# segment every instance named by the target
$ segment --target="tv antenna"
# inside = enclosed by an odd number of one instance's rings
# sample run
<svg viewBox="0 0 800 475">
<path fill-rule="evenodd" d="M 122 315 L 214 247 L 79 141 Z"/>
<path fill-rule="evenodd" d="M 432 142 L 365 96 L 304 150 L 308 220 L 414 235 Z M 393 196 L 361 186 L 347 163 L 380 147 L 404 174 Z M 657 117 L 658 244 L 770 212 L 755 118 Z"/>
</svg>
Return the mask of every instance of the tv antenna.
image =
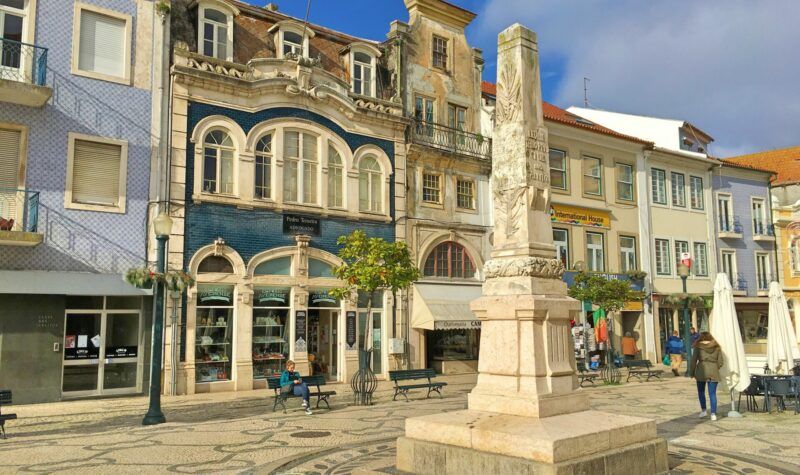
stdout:
<svg viewBox="0 0 800 475">
<path fill-rule="evenodd" d="M 589 107 L 588 92 L 588 84 L 591 80 L 587 77 L 583 77 L 584 87 L 584 107 L 587 108 Z"/>
</svg>

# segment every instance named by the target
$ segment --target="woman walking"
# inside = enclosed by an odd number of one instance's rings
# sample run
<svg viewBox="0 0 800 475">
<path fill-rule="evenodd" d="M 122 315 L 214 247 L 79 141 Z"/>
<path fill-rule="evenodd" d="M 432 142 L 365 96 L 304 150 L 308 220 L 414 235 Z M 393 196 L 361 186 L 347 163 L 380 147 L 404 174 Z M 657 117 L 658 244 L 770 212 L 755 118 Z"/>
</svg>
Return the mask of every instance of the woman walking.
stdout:
<svg viewBox="0 0 800 475">
<path fill-rule="evenodd" d="M 311 407 L 309 399 L 310 398 L 309 389 L 306 383 L 302 381 L 299 373 L 294 371 L 295 369 L 295 363 L 291 360 L 286 361 L 286 369 L 282 372 L 280 380 L 281 392 L 284 394 L 292 394 L 296 396 L 301 396 L 303 400 L 302 405 L 305 409 L 306 415 L 311 415 L 312 413 Z"/>
<path fill-rule="evenodd" d="M 723 356 L 718 343 L 709 332 L 702 332 L 699 337 L 693 345 L 694 350 L 691 363 L 691 367 L 697 384 L 698 396 L 701 409 L 699 417 L 704 418 L 708 414 L 707 409 L 705 393 L 706 386 L 708 386 L 709 400 L 710 398 L 711 421 L 717 421 L 716 413 L 717 405 L 716 391 L 718 383 L 720 380 L 720 369 L 723 364 Z"/>
</svg>

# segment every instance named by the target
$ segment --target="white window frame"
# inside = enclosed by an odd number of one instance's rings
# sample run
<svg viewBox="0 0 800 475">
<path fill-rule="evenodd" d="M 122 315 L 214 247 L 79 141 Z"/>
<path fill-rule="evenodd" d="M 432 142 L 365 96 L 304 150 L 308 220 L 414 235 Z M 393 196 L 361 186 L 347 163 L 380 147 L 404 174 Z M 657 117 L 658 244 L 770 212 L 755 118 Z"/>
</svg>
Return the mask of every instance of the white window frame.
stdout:
<svg viewBox="0 0 800 475">
<path fill-rule="evenodd" d="M 444 174 L 442 173 L 430 170 L 422 170 L 420 177 L 420 196 L 422 204 L 431 206 L 441 206 L 444 201 Z M 438 184 L 437 188 L 438 194 L 438 201 L 425 200 L 425 175 L 438 176 Z"/>
<path fill-rule="evenodd" d="M 671 251 L 672 245 L 669 239 L 655 238 L 654 241 L 654 263 L 657 276 L 662 276 L 667 277 L 672 276 L 672 261 L 673 255 Z M 666 270 L 664 273 L 664 266 L 659 266 L 659 243 L 666 243 L 666 254 L 661 258 L 665 260 L 666 266 Z"/>
<path fill-rule="evenodd" d="M 753 235 L 761 236 L 768 235 L 767 226 L 768 228 L 766 212 L 766 200 L 762 197 L 751 197 L 751 222 Z M 756 204 L 760 204 L 760 211 L 758 215 L 755 214 L 755 208 Z M 757 221 L 760 221 L 761 228 L 761 232 L 758 232 L 757 225 Z"/>
<path fill-rule="evenodd" d="M 321 141 L 319 133 L 306 129 L 292 127 L 288 127 L 283 130 L 283 149 L 281 150 L 283 166 L 283 175 L 282 180 L 287 180 L 286 167 L 287 162 L 296 160 L 298 162 L 297 181 L 297 196 L 295 200 L 288 201 L 284 195 L 284 202 L 293 204 L 311 206 L 320 206 L 321 172 L 321 155 L 322 153 L 320 143 L 328 143 Z M 307 162 L 316 163 L 316 180 L 315 201 L 305 201 L 305 170 Z M 290 158 L 285 155 L 286 147 L 286 134 L 290 132 L 295 132 L 299 134 L 298 151 L 299 156 Z M 304 156 L 303 145 L 304 135 L 310 135 L 317 141 L 317 155 L 315 160 L 310 160 Z"/>
<path fill-rule="evenodd" d="M 624 162 L 615 162 L 615 179 L 617 186 L 615 192 L 617 200 L 629 203 L 636 202 L 636 194 L 635 177 L 636 173 L 634 165 Z M 620 184 L 627 186 L 629 186 L 631 191 L 630 198 L 624 198 L 620 195 L 619 190 Z M 630 181 L 623 181 L 620 172 L 620 167 L 626 167 L 630 169 Z"/>
<path fill-rule="evenodd" d="M 735 291 L 736 285 L 733 281 L 734 277 L 738 278 L 738 274 L 736 258 L 736 250 L 734 249 L 724 248 L 720 250 L 720 265 L 719 272 L 728 274 L 729 280 Z M 730 272 L 726 272 L 725 265 L 725 258 L 726 254 L 730 256 L 731 267 Z"/>
<path fill-rule="evenodd" d="M 698 176 L 689 174 L 689 196 L 690 208 L 693 210 L 704 210 L 705 208 L 704 181 L 703 177 Z M 695 194 L 699 197 L 699 206 L 696 207 L 693 203 L 693 198 Z M 695 180 L 699 180 L 700 188 L 696 193 L 696 189 L 694 185 Z"/>
<path fill-rule="evenodd" d="M 694 275 L 698 277 L 708 277 L 709 275 L 708 248 L 708 244 L 705 242 L 692 242 L 692 253 L 693 259 Z M 703 246 L 703 258 L 701 261 L 700 254 L 698 251 L 698 246 Z M 703 268 L 701 273 L 700 271 L 700 264 L 702 260 Z"/>
<path fill-rule="evenodd" d="M 214 26 L 214 34 L 216 39 L 218 31 L 217 26 L 226 26 L 226 39 L 227 49 L 225 58 L 217 58 L 216 51 L 212 57 L 230 62 L 233 60 L 234 42 L 234 17 L 238 15 L 238 10 L 224 2 L 211 0 L 202 0 L 198 3 L 197 46 L 198 54 L 204 55 L 204 30 L 203 26 L 206 21 Z M 227 24 L 223 25 L 214 21 L 205 19 L 205 9 L 216 10 L 226 15 Z M 217 41 L 214 41 L 214 50 L 216 50 L 216 45 Z"/>
<path fill-rule="evenodd" d="M 331 140 L 326 140 L 327 145 L 325 160 L 326 165 L 325 169 L 326 187 L 326 204 L 328 208 L 339 209 L 345 209 L 347 205 L 347 183 L 348 179 L 347 172 L 347 160 L 344 154 L 336 144 Z M 332 175 L 332 169 L 339 170 L 340 174 L 338 178 L 341 186 L 341 204 L 336 204 L 332 203 L 331 196 L 331 184 L 337 178 Z M 337 152 L 341 163 L 332 166 L 330 159 L 331 155 L 329 150 L 333 149 Z"/>
<path fill-rule="evenodd" d="M 791 261 L 791 271 L 793 275 L 800 273 L 800 237 L 789 240 L 789 254 Z"/>
<path fill-rule="evenodd" d="M 732 194 L 728 193 L 717 193 L 716 196 L 715 206 L 717 214 L 717 220 L 716 227 L 719 232 L 726 232 L 735 233 L 735 221 L 733 211 Z M 722 217 L 720 204 L 721 198 L 726 201 L 725 209 L 727 217 L 727 222 L 726 222 L 728 229 L 722 229 Z"/>
<path fill-rule="evenodd" d="M 651 199 L 653 204 L 663 206 L 668 206 L 669 200 L 667 189 L 667 172 L 665 169 L 652 167 L 651 170 L 650 189 L 651 187 Z M 662 173 L 662 179 L 657 181 L 656 177 L 656 172 Z M 664 198 L 661 200 L 657 200 L 657 195 Z M 658 185 L 663 185 L 660 189 Z"/>
<path fill-rule="evenodd" d="M 274 34 L 274 40 L 276 47 L 276 57 L 280 59 L 286 59 L 284 52 L 284 32 L 291 32 L 301 36 L 302 40 L 302 57 L 309 57 L 309 40 L 315 36 L 315 32 L 310 28 L 306 27 L 300 22 L 293 20 L 281 20 L 274 25 L 267 31 Z"/>
<path fill-rule="evenodd" d="M 670 179 L 671 203 L 672 207 L 681 208 L 687 208 L 686 197 L 686 175 L 680 172 L 672 171 L 670 173 Z M 682 183 L 679 188 L 676 185 L 676 180 L 677 176 L 681 178 Z M 680 198 L 680 203 L 676 202 L 676 198 Z"/>
<path fill-rule="evenodd" d="M 201 160 L 201 193 L 210 194 L 220 196 L 236 196 L 238 193 L 238 151 L 235 138 L 231 130 L 223 127 L 212 127 L 205 131 L 200 142 L 202 151 Z M 204 180 L 205 152 L 206 145 L 205 140 L 206 136 L 214 131 L 220 131 L 226 134 L 230 139 L 233 145 L 229 148 L 218 146 L 214 147 L 217 151 L 215 163 L 215 191 L 206 191 L 202 180 Z M 232 169 L 231 176 L 232 191 L 228 192 L 222 191 L 222 184 L 221 180 L 222 174 L 222 158 L 221 151 L 226 149 L 232 151 Z"/>
<path fill-rule="evenodd" d="M 681 254 L 684 252 L 690 253 L 691 249 L 691 243 L 689 240 L 679 239 L 674 239 L 672 244 L 674 253 L 674 268 L 677 270 L 681 260 Z M 685 248 L 679 250 L 678 247 L 679 242 L 681 245 L 685 244 Z"/>
<path fill-rule="evenodd" d="M 359 211 L 366 213 L 374 213 L 383 214 L 383 209 L 384 205 L 383 201 L 384 173 L 379 158 L 370 154 L 360 157 L 358 164 L 359 196 Z M 362 173 L 366 174 L 368 196 L 366 197 L 367 207 L 366 209 L 361 206 L 364 200 L 361 194 L 361 187 Z M 367 158 L 373 159 L 378 167 L 378 171 L 366 171 L 362 170 L 363 161 Z M 372 194 L 373 186 L 376 179 L 378 182 L 377 198 Z M 373 209 L 373 205 L 377 203 L 377 209 Z"/>
<path fill-rule="evenodd" d="M 431 38 L 431 68 L 442 71 L 450 71 L 450 58 L 452 55 L 450 44 L 451 44 L 450 40 L 441 35 L 433 34 Z M 437 66 L 435 62 L 434 55 L 436 44 L 437 39 L 442 41 L 444 44 L 444 66 Z"/>
<path fill-rule="evenodd" d="M 373 46 L 366 43 L 359 42 L 349 45 L 350 83 L 352 93 L 372 97 L 377 97 L 377 60 L 381 55 L 381 51 Z M 370 91 L 363 92 L 363 68 L 362 71 L 362 92 L 356 92 L 355 87 L 355 71 L 358 66 L 362 67 L 366 66 L 370 68 Z M 370 63 L 368 64 L 360 61 L 356 61 L 355 56 L 358 52 L 370 56 Z"/>
<path fill-rule="evenodd" d="M 585 238 L 587 261 L 587 269 L 592 272 L 605 272 L 606 267 L 605 264 L 605 237 L 604 233 L 587 231 L 585 234 Z M 600 237 L 601 241 L 599 247 L 595 244 L 590 244 L 589 239 L 590 235 L 596 235 Z M 592 269 L 590 263 L 593 259 L 595 263 L 600 262 L 601 268 Z M 594 259 L 589 258 L 590 254 L 594 254 Z"/>
<path fill-rule="evenodd" d="M 0 12 L 9 13 L 13 15 L 22 17 L 22 42 L 30 44 L 35 44 L 36 4 L 37 0 L 26 0 L 22 10 L 5 6 L 0 6 Z M 30 67 L 27 62 L 21 61 L 19 70 L 22 77 L 30 80 L 32 72 Z"/>
<path fill-rule="evenodd" d="M 770 272 L 770 257 L 769 252 L 756 251 L 754 254 L 755 264 L 755 269 L 756 291 L 759 292 L 764 292 L 768 291 L 771 277 Z M 765 280 L 763 289 L 759 284 L 761 283 L 761 273 L 759 267 L 759 258 L 763 258 L 764 265 L 763 272 Z"/>
<path fill-rule="evenodd" d="M 552 175 L 554 171 L 557 173 L 562 175 L 563 177 L 564 186 L 562 187 L 551 186 L 551 188 L 557 191 L 569 191 L 569 177 L 568 170 L 569 168 L 567 151 L 558 148 L 554 148 L 550 147 L 548 151 L 548 166 L 550 174 Z M 550 160 L 550 156 L 553 152 L 557 152 L 557 153 L 562 155 L 563 161 L 563 169 L 554 168 Z M 551 181 L 552 184 L 552 178 Z"/>
<path fill-rule="evenodd" d="M 25 189 L 26 180 L 27 160 L 28 139 L 29 133 L 29 127 L 25 125 L 7 122 L 0 122 L 0 129 L 8 130 L 20 133 L 19 151 L 16 188 L 21 189 Z"/>
<path fill-rule="evenodd" d="M 105 137 L 93 136 L 72 132 L 68 132 L 68 141 L 67 170 L 65 189 L 64 206 L 67 209 L 116 213 L 125 213 L 126 209 L 126 195 L 128 148 L 128 141 Z M 116 206 L 112 206 L 74 202 L 72 198 L 72 193 L 74 162 L 74 152 L 76 140 L 88 141 L 107 144 L 117 145 L 121 146 L 120 155 L 118 202 Z"/>
<path fill-rule="evenodd" d="M 473 178 L 467 177 L 460 175 L 456 175 L 454 178 L 455 202 L 455 206 L 457 210 L 462 211 L 476 211 L 477 207 L 477 181 Z M 471 198 L 471 203 L 469 207 L 464 207 L 460 206 L 459 201 L 459 182 L 466 182 L 471 184 L 472 197 Z"/>
<path fill-rule="evenodd" d="M 584 155 L 582 158 L 582 194 L 591 197 L 603 197 L 605 189 L 603 181 L 604 168 L 602 159 L 601 158 L 588 155 Z M 587 192 L 586 181 L 588 179 L 597 180 L 599 191 L 598 193 Z M 586 165 L 591 161 L 597 161 L 598 173 L 599 174 L 595 175 L 590 174 L 591 167 Z"/>
<path fill-rule="evenodd" d="M 634 271 L 638 270 L 638 258 L 636 250 L 637 242 L 637 237 L 630 235 L 620 235 L 619 238 L 620 260 L 620 271 L 624 273 L 625 272 Z M 633 240 L 633 245 L 625 248 L 622 243 L 624 239 L 629 239 Z M 633 266 L 629 267 L 631 259 Z"/>
<path fill-rule="evenodd" d="M 253 177 L 254 181 L 253 192 L 254 199 L 259 200 L 273 201 L 275 194 L 275 172 L 277 155 L 276 146 L 277 146 L 276 131 L 273 129 L 261 133 L 256 141 L 256 145 L 253 150 L 254 156 L 254 167 L 258 166 L 257 160 L 262 157 L 269 159 L 269 165 L 267 168 L 269 171 L 269 179 L 266 185 L 269 191 L 268 196 L 258 197 L 256 193 L 256 189 L 258 185 L 255 181 L 256 174 L 254 169 Z M 266 154 L 257 148 L 261 140 L 266 136 L 270 136 L 270 153 Z"/>
<path fill-rule="evenodd" d="M 131 85 L 131 63 L 132 37 L 132 19 L 131 15 L 118 12 L 112 10 L 81 2 L 75 2 L 73 18 L 71 72 L 74 75 L 80 76 L 122 84 Z M 125 21 L 124 44 L 123 50 L 124 54 L 122 59 L 124 72 L 122 77 L 114 76 L 106 74 L 83 70 L 79 68 L 80 46 L 80 30 L 82 11 L 87 11 Z"/>
<path fill-rule="evenodd" d="M 561 254 L 562 250 L 565 251 L 566 257 L 566 261 L 564 264 L 568 269 L 570 262 L 570 257 L 569 229 L 563 228 L 553 227 L 553 239 L 556 250 L 556 259 L 561 260 Z M 564 240 L 556 240 L 555 232 L 564 233 Z"/>
</svg>

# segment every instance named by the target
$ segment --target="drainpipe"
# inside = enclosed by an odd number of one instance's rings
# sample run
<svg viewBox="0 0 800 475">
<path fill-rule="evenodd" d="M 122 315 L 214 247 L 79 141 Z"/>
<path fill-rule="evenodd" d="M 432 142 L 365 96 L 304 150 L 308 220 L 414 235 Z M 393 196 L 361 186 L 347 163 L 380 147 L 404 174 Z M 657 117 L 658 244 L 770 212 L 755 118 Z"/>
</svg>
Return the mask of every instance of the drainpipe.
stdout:
<svg viewBox="0 0 800 475">
<path fill-rule="evenodd" d="M 770 216 L 770 224 L 773 228 L 773 232 L 775 239 L 773 246 L 773 254 L 775 274 L 775 280 L 779 283 L 781 280 L 778 252 L 780 246 L 780 242 L 778 240 L 777 232 L 774 217 L 774 210 L 772 204 L 772 186 L 771 181 L 768 184 L 768 204 Z"/>
</svg>

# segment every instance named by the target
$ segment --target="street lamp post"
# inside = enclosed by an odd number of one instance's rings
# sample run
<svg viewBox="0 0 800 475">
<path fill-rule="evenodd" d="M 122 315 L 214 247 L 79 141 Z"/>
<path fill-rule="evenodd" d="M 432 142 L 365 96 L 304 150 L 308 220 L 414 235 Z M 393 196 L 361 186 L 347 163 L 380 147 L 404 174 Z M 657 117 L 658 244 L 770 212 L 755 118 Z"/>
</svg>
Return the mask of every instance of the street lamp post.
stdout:
<svg viewBox="0 0 800 475">
<path fill-rule="evenodd" d="M 153 297 L 154 301 L 150 376 L 149 399 L 149 409 L 142 422 L 143 425 L 152 425 L 167 422 L 161 408 L 161 373 L 163 341 L 164 313 L 163 303 L 164 299 L 163 283 L 156 281 L 153 287 Z M 163 274 L 165 270 L 165 246 L 172 229 L 172 220 L 166 211 L 162 210 L 153 222 L 157 243 L 157 272 Z"/>
<path fill-rule="evenodd" d="M 686 376 L 691 378 L 692 374 L 691 362 L 692 360 L 692 351 L 690 331 L 689 311 L 688 306 L 687 278 L 690 272 L 690 268 L 682 262 L 678 266 L 678 273 L 682 280 L 682 284 L 684 297 L 683 307 L 682 311 L 683 315 L 683 327 L 684 343 L 686 348 L 687 360 L 687 367 Z"/>
</svg>

